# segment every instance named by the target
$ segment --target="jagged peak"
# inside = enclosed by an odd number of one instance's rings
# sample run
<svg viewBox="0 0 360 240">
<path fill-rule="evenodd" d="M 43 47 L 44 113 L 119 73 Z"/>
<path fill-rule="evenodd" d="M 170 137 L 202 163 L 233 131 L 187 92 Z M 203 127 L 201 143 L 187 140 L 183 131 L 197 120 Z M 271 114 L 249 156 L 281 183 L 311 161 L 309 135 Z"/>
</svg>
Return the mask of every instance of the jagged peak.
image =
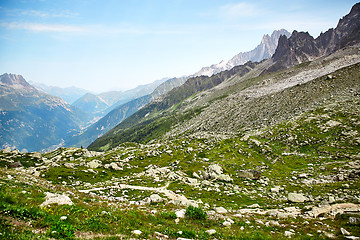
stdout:
<svg viewBox="0 0 360 240">
<path fill-rule="evenodd" d="M 25 79 L 22 75 L 15 74 L 9 73 L 4 73 L 4 74 L 0 76 L 0 84 L 13 87 L 14 88 L 33 88 Z"/>
</svg>

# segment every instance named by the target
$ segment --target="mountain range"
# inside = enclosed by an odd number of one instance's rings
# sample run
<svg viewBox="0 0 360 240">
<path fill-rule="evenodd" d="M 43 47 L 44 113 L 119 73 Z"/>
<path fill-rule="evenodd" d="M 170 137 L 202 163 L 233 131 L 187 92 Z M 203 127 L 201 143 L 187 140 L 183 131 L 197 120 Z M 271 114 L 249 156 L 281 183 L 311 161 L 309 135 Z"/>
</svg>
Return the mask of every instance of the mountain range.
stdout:
<svg viewBox="0 0 360 240">
<path fill-rule="evenodd" d="M 211 76 L 201 76 L 191 78 L 180 87 L 173 89 L 159 100 L 149 104 L 131 116 L 91 144 L 88 149 L 97 150 L 106 150 L 117 146 L 122 143 L 134 141 L 142 143 L 163 137 L 190 136 L 204 136 L 213 134 L 223 136 L 231 136 L 245 131 L 249 128 L 257 128 L 277 123 L 299 114 L 327 100 L 331 96 L 338 95 L 351 88 L 351 83 L 355 89 L 358 83 L 350 81 L 339 82 L 335 81 L 333 87 L 325 92 L 321 77 L 359 62 L 359 38 L 353 38 L 359 34 L 359 20 L 360 4 L 356 4 L 347 15 L 340 20 L 336 28 L 329 30 L 315 39 L 307 33 L 294 31 L 289 38 L 284 35 L 280 36 L 278 45 L 275 52 L 271 58 L 260 63 L 247 63 Z M 315 87 L 316 91 L 311 88 Z"/>
<path fill-rule="evenodd" d="M 52 96 L 38 90 L 28 83 L 22 76 L 13 74 L 3 74 L 0 78 L 0 143 L 2 148 L 10 147 L 19 149 L 25 151 L 37 151 L 57 145 L 61 145 L 67 135 L 74 131 L 79 131 L 88 120 L 88 115 L 74 108 L 59 97 Z"/>
<path fill-rule="evenodd" d="M 227 61 L 221 61 L 220 63 L 216 64 L 206 67 L 204 67 L 200 70 L 191 76 L 200 76 L 202 75 L 211 76 L 222 71 L 228 70 L 236 66 L 244 64 L 249 61 L 255 62 L 259 62 L 265 59 L 271 58 L 274 53 L 278 43 L 278 40 L 282 34 L 287 37 L 291 35 L 288 31 L 284 29 L 276 30 L 270 36 L 267 34 L 264 35 L 259 45 L 254 49 L 250 51 L 246 52 L 242 52 L 236 55 L 231 59 Z"/>
<path fill-rule="evenodd" d="M 126 103 L 122 104 L 111 111 L 103 117 L 90 126 L 83 130 L 80 134 L 76 134 L 67 141 L 65 145 L 68 146 L 87 146 L 97 138 L 101 136 L 108 131 L 114 127 L 128 117 L 149 103 L 172 89 L 181 85 L 187 80 L 187 77 L 180 78 L 173 78 L 166 81 L 161 84 L 150 94 L 137 98 Z"/>
<path fill-rule="evenodd" d="M 66 101 L 67 103 L 71 104 L 81 97 L 85 94 L 89 92 L 90 91 L 81 88 L 73 87 L 69 87 L 63 88 L 55 86 L 49 86 L 43 83 L 31 82 L 29 82 L 30 84 L 39 90 L 40 90 L 48 94 L 59 97 Z"/>
<path fill-rule="evenodd" d="M 157 87 L 169 78 L 162 78 L 164 79 L 157 80 L 151 83 L 137 86 L 138 87 L 123 92 L 119 91 L 115 91 L 105 92 L 99 94 L 87 93 L 73 103 L 72 106 L 76 107 L 81 110 L 93 116 L 93 120 L 97 120 L 104 116 L 118 106 L 128 102 L 132 100 L 149 94 L 153 92 Z"/>
</svg>

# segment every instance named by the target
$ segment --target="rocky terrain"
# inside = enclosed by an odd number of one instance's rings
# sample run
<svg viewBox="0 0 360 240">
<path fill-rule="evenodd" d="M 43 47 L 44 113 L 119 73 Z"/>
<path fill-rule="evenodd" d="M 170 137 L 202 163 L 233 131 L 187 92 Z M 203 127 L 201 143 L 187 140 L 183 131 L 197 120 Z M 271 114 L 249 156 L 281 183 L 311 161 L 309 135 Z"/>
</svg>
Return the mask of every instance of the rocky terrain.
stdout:
<svg viewBox="0 0 360 240">
<path fill-rule="evenodd" d="M 9 148 L 0 150 L 0 238 L 7 239 L 265 239 L 360 239 L 360 44 L 356 37 L 360 3 L 356 4 L 331 33 L 331 44 L 321 47 L 309 34 L 294 32 L 290 38 L 280 37 L 285 45 L 279 44 L 273 57 L 259 63 L 249 62 L 211 76 L 194 77 L 143 107 L 86 148 L 61 148 L 44 153 L 25 153 Z"/>
</svg>

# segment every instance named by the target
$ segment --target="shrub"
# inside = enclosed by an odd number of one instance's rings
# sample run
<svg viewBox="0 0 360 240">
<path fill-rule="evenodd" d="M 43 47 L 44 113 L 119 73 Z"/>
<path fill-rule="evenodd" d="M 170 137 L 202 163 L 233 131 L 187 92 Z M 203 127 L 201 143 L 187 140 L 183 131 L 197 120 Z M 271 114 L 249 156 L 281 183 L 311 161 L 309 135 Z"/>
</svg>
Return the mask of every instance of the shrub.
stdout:
<svg viewBox="0 0 360 240">
<path fill-rule="evenodd" d="M 207 216 L 206 212 L 203 211 L 203 209 L 189 205 L 191 206 L 187 207 L 185 214 L 187 218 L 191 219 L 204 220 L 205 220 Z"/>
<path fill-rule="evenodd" d="M 74 232 L 75 232 L 75 228 L 66 220 L 65 221 L 61 220 L 58 220 L 51 226 L 49 236 L 53 238 L 60 239 L 72 239 L 75 237 Z"/>
</svg>

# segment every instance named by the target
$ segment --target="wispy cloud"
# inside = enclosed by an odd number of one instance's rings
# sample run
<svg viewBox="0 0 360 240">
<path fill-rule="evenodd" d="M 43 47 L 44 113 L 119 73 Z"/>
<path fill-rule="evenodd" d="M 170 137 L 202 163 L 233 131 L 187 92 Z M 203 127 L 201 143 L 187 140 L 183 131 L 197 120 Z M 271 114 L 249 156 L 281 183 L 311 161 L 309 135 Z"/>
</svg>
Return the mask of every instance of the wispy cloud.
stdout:
<svg viewBox="0 0 360 240">
<path fill-rule="evenodd" d="M 242 2 L 239 3 L 229 4 L 224 5 L 220 7 L 220 13 L 222 17 L 230 19 L 234 19 L 247 17 L 254 17 L 259 15 L 260 11 L 259 7 L 252 3 Z"/>
<path fill-rule="evenodd" d="M 31 23 L 7 22 L 2 22 L 1 24 L 0 22 L 0 26 L 9 29 L 19 29 L 38 32 L 89 32 L 89 29 L 85 27 L 74 26 L 70 25 L 52 24 Z"/>
<path fill-rule="evenodd" d="M 0 5 L 0 12 L 3 16 L 14 17 L 27 16 L 27 17 L 48 18 L 72 18 L 77 16 L 80 14 L 66 10 L 55 10 L 43 11 L 31 9 L 22 9 L 1 7 Z"/>
<path fill-rule="evenodd" d="M 82 34 L 110 36 L 123 35 L 179 35 L 190 34 L 189 30 L 180 29 L 176 29 L 172 26 L 160 26 L 158 27 L 154 26 L 150 27 L 142 26 L 131 26 L 126 24 L 117 26 L 93 25 L 79 25 L 57 24 L 52 24 L 29 22 L 0 22 L 0 28 L 4 28 L 10 30 L 22 30 L 36 32 L 71 33 L 75 33 Z"/>
</svg>

